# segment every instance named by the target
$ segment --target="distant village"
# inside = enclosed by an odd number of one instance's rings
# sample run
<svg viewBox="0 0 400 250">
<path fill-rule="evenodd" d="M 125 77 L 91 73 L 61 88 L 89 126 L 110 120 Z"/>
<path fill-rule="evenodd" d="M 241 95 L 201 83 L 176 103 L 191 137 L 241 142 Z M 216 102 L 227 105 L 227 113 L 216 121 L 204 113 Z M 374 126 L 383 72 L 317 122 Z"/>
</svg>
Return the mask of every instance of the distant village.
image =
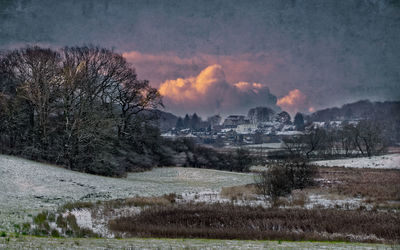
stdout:
<svg viewBox="0 0 400 250">
<path fill-rule="evenodd" d="M 177 118 L 176 125 L 163 133 L 162 136 L 168 138 L 191 138 L 199 143 L 208 144 L 219 147 L 228 146 L 237 146 L 270 143 L 280 143 L 286 137 L 290 137 L 303 134 L 308 129 L 314 127 L 333 128 L 341 126 L 342 121 L 319 122 L 307 122 L 307 116 L 297 112 L 292 122 L 291 117 L 288 112 L 284 111 L 277 112 L 270 108 L 266 107 L 257 107 L 249 110 L 247 116 L 243 115 L 230 115 L 222 121 L 222 117 L 218 115 L 211 116 L 205 122 L 196 114 L 190 115 L 186 114 L 184 118 L 181 117 Z"/>
</svg>

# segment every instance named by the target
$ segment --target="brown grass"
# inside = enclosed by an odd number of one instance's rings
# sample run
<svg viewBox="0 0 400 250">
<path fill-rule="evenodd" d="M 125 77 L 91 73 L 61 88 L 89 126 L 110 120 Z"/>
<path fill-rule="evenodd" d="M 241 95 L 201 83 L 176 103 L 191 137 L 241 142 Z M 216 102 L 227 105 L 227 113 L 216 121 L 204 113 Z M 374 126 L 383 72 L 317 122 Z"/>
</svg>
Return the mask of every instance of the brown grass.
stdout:
<svg viewBox="0 0 400 250">
<path fill-rule="evenodd" d="M 90 209 L 95 210 L 102 206 L 107 209 L 115 209 L 123 207 L 137 207 L 154 206 L 169 205 L 175 203 L 176 198 L 176 194 L 172 193 L 164 195 L 155 197 L 134 197 L 123 199 L 118 199 L 105 201 L 89 202 L 77 202 L 64 204 L 61 208 L 61 211 L 65 211 L 69 210 L 70 211 L 74 209 Z"/>
<path fill-rule="evenodd" d="M 292 192 L 292 196 L 291 205 L 293 206 L 297 206 L 304 207 L 305 205 L 308 201 L 308 197 L 306 193 L 304 191 L 300 190 L 295 190 Z"/>
<path fill-rule="evenodd" d="M 298 206 L 302 207 L 308 202 L 308 193 L 318 193 L 327 195 L 333 199 L 340 199 L 347 197 L 365 198 L 365 200 L 380 209 L 387 209 L 391 210 L 395 209 L 400 210 L 400 170 L 374 169 L 355 169 L 339 167 L 319 167 L 317 175 L 322 179 L 318 185 L 314 187 L 301 190 L 293 190 L 291 198 L 279 198 L 276 205 L 287 206 Z M 256 186 L 251 184 L 249 185 L 223 188 L 220 194 L 224 197 L 234 200 L 240 199 L 247 200 L 254 199 L 258 192 Z"/>
<path fill-rule="evenodd" d="M 389 201 L 400 201 L 400 170 L 363 169 L 353 169 L 336 167 L 334 168 L 319 168 L 319 176 L 325 180 L 322 183 L 322 188 L 332 193 L 336 193 L 342 195 L 354 197 L 361 197 L 380 202 Z"/>
<path fill-rule="evenodd" d="M 223 187 L 220 193 L 221 196 L 232 200 L 252 200 L 256 198 L 255 196 L 258 192 L 256 186 L 253 184 L 249 184 L 247 185 L 228 187 Z"/>
<path fill-rule="evenodd" d="M 176 195 L 174 194 L 167 194 L 169 195 L 165 195 L 156 197 L 134 197 L 130 198 L 113 200 L 101 202 L 102 205 L 107 208 L 111 208 L 113 209 L 123 207 L 130 207 L 132 206 L 137 207 L 141 207 L 159 205 L 157 206 L 164 205 L 168 205 L 174 203 L 175 203 Z"/>
<path fill-rule="evenodd" d="M 269 240 L 273 239 L 296 240 L 330 240 L 376 242 L 400 242 L 400 213 L 390 213 L 371 211 L 351 211 L 328 209 L 314 209 L 310 210 L 302 209 L 268 209 L 260 207 L 239 206 L 216 204 L 212 205 L 200 204 L 188 204 L 176 206 L 150 207 L 136 216 L 119 218 L 109 222 L 110 229 L 119 233 L 126 233 L 130 236 L 142 237 L 203 238 Z"/>
</svg>

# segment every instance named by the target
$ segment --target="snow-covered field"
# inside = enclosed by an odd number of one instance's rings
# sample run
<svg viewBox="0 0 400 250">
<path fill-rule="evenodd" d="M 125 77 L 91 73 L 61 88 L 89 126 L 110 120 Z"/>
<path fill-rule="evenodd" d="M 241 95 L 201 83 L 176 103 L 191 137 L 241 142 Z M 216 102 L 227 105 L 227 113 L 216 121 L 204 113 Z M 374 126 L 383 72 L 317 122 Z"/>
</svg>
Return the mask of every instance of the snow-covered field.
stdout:
<svg viewBox="0 0 400 250">
<path fill-rule="evenodd" d="M 265 143 L 261 144 L 256 144 L 246 145 L 246 147 L 251 148 L 258 148 L 275 149 L 279 149 L 283 148 L 283 143 Z"/>
<path fill-rule="evenodd" d="M 387 155 L 368 157 L 352 158 L 332 160 L 316 161 L 312 163 L 316 164 L 316 165 L 332 167 L 335 166 L 342 166 L 352 168 L 365 168 L 388 169 L 400 169 L 400 154 L 389 154 Z"/>
<path fill-rule="evenodd" d="M 247 185 L 254 182 L 254 174 L 237 173 L 205 169 L 175 167 L 169 168 L 156 168 L 151 171 L 139 173 L 130 173 L 127 178 L 111 178 L 92 175 L 76 172 L 47 164 L 39 163 L 11 156 L 0 155 L 0 183 L 2 187 L 0 194 L 0 231 L 13 231 L 13 225 L 29 221 L 32 216 L 43 210 L 54 210 L 66 202 L 105 200 L 138 196 L 159 196 L 165 194 L 174 193 L 178 195 L 178 202 L 232 202 L 236 204 L 259 205 L 266 205 L 261 196 L 251 200 L 232 200 L 221 196 L 220 192 L 223 187 Z M 399 168 L 400 153 L 375 157 L 337 160 L 314 162 L 320 165 L 353 167 Z M 314 193 L 310 191 L 302 206 L 307 208 L 318 207 L 344 207 L 348 209 L 356 209 L 366 203 L 362 198 L 340 197 L 332 197 L 328 194 Z M 99 215 L 94 217 L 90 210 L 85 209 L 71 211 L 77 219 L 78 224 L 104 236 L 113 237 L 107 229 L 107 219 Z M 264 244 L 227 241 L 216 241 L 215 248 L 263 248 Z M 121 247 L 122 243 L 131 244 L 135 247 L 151 247 L 152 243 L 165 245 L 162 241 L 156 243 L 151 240 L 143 240 L 118 242 L 103 240 L 115 247 Z M 135 207 L 129 208 L 123 207 L 114 211 L 117 215 L 137 213 L 141 210 Z M 170 248 L 181 248 L 187 246 L 179 242 L 172 242 Z M 200 248 L 210 245 L 200 242 L 190 242 L 188 246 L 196 245 Z M 55 244 L 61 244 L 52 239 L 47 239 L 38 244 Z M 97 241 L 81 241 L 78 247 L 88 244 L 101 244 Z M 322 247 L 317 244 L 304 246 L 305 248 Z M 27 242 L 22 241 L 20 245 L 26 247 Z M 17 248 L 20 244 L 10 246 Z M 323 248 L 330 248 L 328 245 Z M 0 248 L 5 245 L 0 244 Z"/>
<path fill-rule="evenodd" d="M 168 168 L 156 168 L 151 171 L 140 173 L 130 173 L 127 178 L 111 178 L 81 173 L 50 165 L 5 155 L 0 155 L 0 183 L 1 187 L 0 198 L 0 230 L 11 230 L 14 223 L 21 223 L 27 221 L 29 217 L 43 210 L 53 210 L 63 203 L 75 201 L 89 201 L 104 200 L 136 196 L 157 196 L 170 193 L 182 194 L 188 193 L 220 191 L 223 186 L 230 186 L 243 185 L 253 182 L 253 174 L 236 173 L 204 169 L 182 168 L 178 167 Z"/>
</svg>

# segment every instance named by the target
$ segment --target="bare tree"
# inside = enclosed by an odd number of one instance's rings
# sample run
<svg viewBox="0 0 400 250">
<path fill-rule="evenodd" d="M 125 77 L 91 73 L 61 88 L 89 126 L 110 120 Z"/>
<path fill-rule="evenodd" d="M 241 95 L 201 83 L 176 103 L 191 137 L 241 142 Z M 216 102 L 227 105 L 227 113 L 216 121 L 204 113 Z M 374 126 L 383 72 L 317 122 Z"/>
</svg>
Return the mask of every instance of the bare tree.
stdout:
<svg viewBox="0 0 400 250">
<path fill-rule="evenodd" d="M 377 121 L 371 120 L 361 120 L 357 125 L 354 130 L 355 134 L 355 143 L 358 149 L 360 150 L 361 154 L 370 157 L 377 154 L 381 153 L 385 150 L 387 145 L 384 137 L 382 131 L 383 129 Z"/>
<path fill-rule="evenodd" d="M 97 166 L 106 166 L 110 169 L 117 168 L 118 156 L 114 147 L 119 144 L 119 140 L 128 133 L 136 133 L 133 124 L 139 120 L 138 114 L 148 109 L 154 109 L 161 105 L 161 98 L 157 90 L 151 87 L 148 81 L 138 80 L 134 68 L 120 55 L 110 50 L 89 46 L 87 47 L 69 47 L 59 50 L 44 49 L 37 47 L 30 47 L 6 53 L 0 56 L 0 114 L 1 124 L 0 128 L 2 144 L 8 145 L 9 149 L 33 158 L 40 158 L 67 165 L 72 168 L 90 172 L 98 172 Z M 143 115 L 139 121 L 143 122 L 143 117 L 148 120 L 154 118 Z M 128 132 L 127 126 L 131 126 Z"/>
<path fill-rule="evenodd" d="M 320 128 L 315 128 L 317 129 L 313 129 L 307 133 L 302 136 L 304 145 L 305 147 L 305 154 L 308 160 L 310 158 L 311 154 L 317 152 L 323 148 L 326 136 L 326 133 L 324 129 Z"/>
<path fill-rule="evenodd" d="M 290 158 L 298 158 L 302 156 L 304 152 L 305 148 L 303 137 L 302 135 L 296 135 L 294 136 L 288 137 L 283 139 L 284 147 Z"/>
<path fill-rule="evenodd" d="M 135 78 L 137 77 L 132 77 L 132 79 L 120 85 L 117 90 L 118 95 L 116 96 L 116 100 L 120 107 L 120 123 L 118 126 L 118 136 L 121 138 L 126 131 L 128 126 L 131 122 L 132 117 L 136 116 L 142 112 L 147 109 L 154 108 L 160 106 L 162 106 L 161 97 L 158 91 L 154 88 L 150 87 L 148 81 L 140 81 Z"/>
<path fill-rule="evenodd" d="M 38 150 L 41 157 L 46 155 L 49 148 L 49 141 L 52 135 L 55 131 L 54 127 L 50 126 L 50 116 L 55 111 L 56 107 L 55 103 L 59 93 L 59 88 L 61 81 L 59 74 L 59 69 L 60 57 L 58 53 L 49 49 L 44 49 L 37 47 L 32 47 L 24 50 L 11 52 L 6 59 L 8 62 L 7 69 L 3 68 L 3 78 L 6 69 L 11 76 L 12 83 L 6 87 L 12 93 L 16 95 L 14 100 L 21 105 L 25 105 L 29 116 L 30 133 L 30 137 L 33 149 Z M 7 94 L 7 90 L 3 94 Z"/>
</svg>

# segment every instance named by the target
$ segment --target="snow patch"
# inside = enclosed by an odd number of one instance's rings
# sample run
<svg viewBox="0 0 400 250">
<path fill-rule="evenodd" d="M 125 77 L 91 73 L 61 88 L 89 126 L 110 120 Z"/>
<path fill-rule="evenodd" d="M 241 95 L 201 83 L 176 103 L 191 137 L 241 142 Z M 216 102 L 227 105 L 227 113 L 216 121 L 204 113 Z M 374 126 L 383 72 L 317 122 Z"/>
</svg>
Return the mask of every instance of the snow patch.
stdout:
<svg viewBox="0 0 400 250">
<path fill-rule="evenodd" d="M 400 154 L 390 154 L 386 155 L 369 157 L 351 158 L 343 159 L 331 160 L 317 161 L 312 162 L 317 165 L 330 167 L 337 166 L 342 166 L 350 168 L 364 168 L 387 169 L 400 169 Z"/>
<path fill-rule="evenodd" d="M 68 213 L 70 213 L 75 216 L 78 226 L 82 228 L 92 229 L 93 227 L 91 212 L 87 209 L 73 209 L 73 210 Z"/>
</svg>

